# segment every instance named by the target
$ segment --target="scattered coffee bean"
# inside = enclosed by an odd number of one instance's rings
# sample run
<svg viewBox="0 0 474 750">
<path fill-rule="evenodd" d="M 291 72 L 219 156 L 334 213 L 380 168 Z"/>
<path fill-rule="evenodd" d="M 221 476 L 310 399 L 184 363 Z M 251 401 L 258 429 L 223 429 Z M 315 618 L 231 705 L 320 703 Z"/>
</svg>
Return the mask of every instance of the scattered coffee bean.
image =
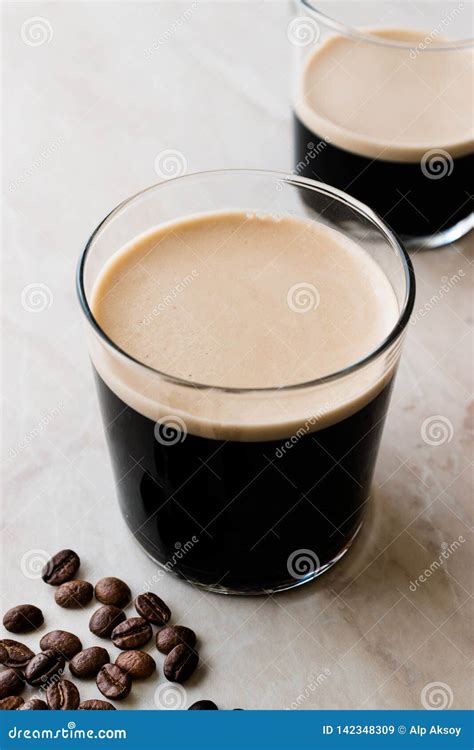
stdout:
<svg viewBox="0 0 474 750">
<path fill-rule="evenodd" d="M 199 658 L 196 651 L 184 644 L 178 644 L 167 656 L 164 665 L 164 675 L 169 681 L 181 683 L 187 680 L 195 670 L 198 664 Z"/>
<path fill-rule="evenodd" d="M 0 700 L 0 710 L 17 710 L 24 702 L 23 698 L 16 696 L 9 696 Z"/>
<path fill-rule="evenodd" d="M 44 622 L 43 614 L 39 608 L 33 605 L 27 604 L 23 604 L 13 607 L 7 611 L 3 619 L 3 625 L 8 631 L 16 633 L 24 633 L 38 629 Z"/>
<path fill-rule="evenodd" d="M 191 629 L 184 626 L 176 625 L 172 626 L 166 627 L 158 631 L 156 637 L 156 648 L 162 653 L 167 654 L 180 644 L 184 644 L 192 648 L 196 645 L 196 635 Z"/>
<path fill-rule="evenodd" d="M 217 705 L 213 701 L 209 700 L 201 700 L 192 704 L 187 710 L 218 710 Z"/>
<path fill-rule="evenodd" d="M 113 605 L 104 605 L 94 612 L 89 623 L 89 628 L 92 633 L 102 638 L 109 638 L 111 635 L 115 627 L 126 619 L 125 613 L 119 608 Z"/>
<path fill-rule="evenodd" d="M 95 587 L 95 595 L 97 600 L 104 604 L 114 605 L 121 608 L 128 604 L 131 598 L 131 593 L 130 589 L 126 583 L 119 579 L 114 577 L 106 577 L 99 580 Z"/>
<path fill-rule="evenodd" d="M 73 579 L 80 565 L 80 558 L 75 552 L 69 549 L 65 549 L 60 551 L 53 556 L 44 567 L 42 573 L 42 579 L 47 583 L 54 586 L 58 586 L 69 580 Z"/>
<path fill-rule="evenodd" d="M 82 702 L 79 706 L 79 710 L 116 710 L 115 706 L 106 701 L 98 699 L 91 699 Z"/>
<path fill-rule="evenodd" d="M 95 677 L 103 665 L 110 661 L 108 651 L 101 647 L 89 647 L 76 654 L 70 662 L 69 667 L 72 674 L 78 677 L 83 678 Z"/>
<path fill-rule="evenodd" d="M 1 663 L 8 667 L 23 669 L 34 656 L 34 652 L 21 642 L 9 639 L 4 639 L 0 641 L 0 663 Z"/>
<path fill-rule="evenodd" d="M 28 683 L 33 686 L 39 686 L 43 685 L 47 682 L 55 675 L 60 675 L 64 670 L 65 660 L 62 654 L 53 649 L 49 649 L 39 653 L 30 660 L 25 670 L 25 678 Z"/>
<path fill-rule="evenodd" d="M 93 585 L 86 581 L 78 580 L 72 580 L 64 583 L 59 586 L 55 593 L 55 600 L 58 605 L 64 608 L 70 609 L 77 608 L 81 608 L 88 604 L 92 599 L 94 591 Z"/>
<path fill-rule="evenodd" d="M 62 654 L 65 659 L 69 660 L 82 650 L 82 644 L 77 636 L 67 631 L 59 630 L 54 630 L 44 635 L 40 641 L 40 648 L 44 651 L 53 649 Z"/>
<path fill-rule="evenodd" d="M 49 708 L 53 710 L 75 710 L 78 708 L 80 701 L 80 697 L 79 692 L 75 684 L 66 679 L 62 679 L 57 682 L 51 683 L 48 687 L 46 693 L 46 698 Z"/>
<path fill-rule="evenodd" d="M 149 654 L 142 651 L 134 650 L 122 652 L 117 658 L 115 664 L 129 674 L 132 679 L 140 679 L 149 677 L 156 670 L 156 665 L 154 660 Z"/>
<path fill-rule="evenodd" d="M 25 685 L 24 680 L 19 672 L 11 668 L 9 668 L 0 672 L 0 699 L 1 699 L 17 695 L 22 692 Z"/>
<path fill-rule="evenodd" d="M 123 700 L 129 693 L 132 686 L 132 681 L 130 675 L 115 664 L 107 664 L 102 667 L 97 676 L 96 681 L 97 687 L 104 696 L 113 700 Z"/>
<path fill-rule="evenodd" d="M 135 600 L 135 606 L 136 610 L 141 617 L 150 622 L 159 625 L 163 625 L 167 624 L 171 617 L 171 611 L 162 599 L 152 592 L 148 592 L 139 595 Z"/>
<path fill-rule="evenodd" d="M 152 629 L 149 623 L 144 619 L 140 617 L 133 617 L 126 620 L 115 627 L 111 635 L 112 641 L 116 647 L 124 650 L 128 650 L 138 648 L 146 644 L 152 638 Z"/>
<path fill-rule="evenodd" d="M 48 706 L 45 701 L 37 698 L 31 698 L 22 704 L 17 710 L 48 710 Z"/>
</svg>

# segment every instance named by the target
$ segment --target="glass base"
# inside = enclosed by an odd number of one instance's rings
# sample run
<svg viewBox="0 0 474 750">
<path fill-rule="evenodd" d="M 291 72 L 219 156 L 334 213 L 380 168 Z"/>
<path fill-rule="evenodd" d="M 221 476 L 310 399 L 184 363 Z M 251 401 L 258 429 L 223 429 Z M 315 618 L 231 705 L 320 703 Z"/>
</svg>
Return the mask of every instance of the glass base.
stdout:
<svg viewBox="0 0 474 750">
<path fill-rule="evenodd" d="M 410 250 L 425 250 L 434 249 L 451 243 L 461 238 L 474 228 L 474 212 L 468 216 L 449 228 L 433 235 L 427 235 L 423 237 L 414 237 L 401 235 L 401 239 L 406 248 Z"/>
<path fill-rule="evenodd" d="M 280 585 L 267 589 L 235 589 L 217 584 L 205 584 L 197 580 L 185 577 L 184 575 L 168 568 L 154 557 L 151 553 L 144 549 L 135 537 L 134 538 L 138 545 L 142 550 L 161 570 L 185 581 L 195 587 L 208 592 L 226 595 L 239 596 L 262 596 L 287 591 L 301 586 L 314 580 L 320 576 L 341 560 L 352 546 L 363 525 L 364 521 L 363 519 L 352 536 L 341 550 L 332 560 L 321 566 L 315 571 L 301 578 L 293 579 L 284 582 Z"/>
</svg>

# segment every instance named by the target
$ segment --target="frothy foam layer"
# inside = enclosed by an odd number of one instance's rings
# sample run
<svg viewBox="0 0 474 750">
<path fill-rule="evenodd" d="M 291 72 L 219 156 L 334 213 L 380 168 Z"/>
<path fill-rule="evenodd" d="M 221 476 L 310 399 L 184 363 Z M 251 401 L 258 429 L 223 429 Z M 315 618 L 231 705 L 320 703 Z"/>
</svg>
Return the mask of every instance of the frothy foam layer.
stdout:
<svg viewBox="0 0 474 750">
<path fill-rule="evenodd" d="M 472 152 L 474 143 L 472 122 L 473 52 L 469 49 L 421 49 L 417 46 L 427 38 L 426 34 L 401 29 L 368 31 L 372 36 L 403 44 L 383 44 L 335 35 L 327 39 L 309 57 L 302 72 L 294 108 L 299 118 L 311 131 L 343 149 L 369 157 L 395 161 L 418 161 L 429 149 L 440 148 L 447 151 L 453 158 Z"/>
<path fill-rule="evenodd" d="M 128 354 L 152 368 L 187 381 L 228 388 L 276 388 L 311 381 L 345 369 L 374 351 L 394 328 L 400 311 L 388 278 L 363 248 L 338 232 L 318 222 L 234 212 L 201 215 L 155 228 L 116 253 L 102 270 L 94 287 L 90 306 L 97 321 L 112 341 Z M 378 363 L 328 386 L 268 394 L 234 394 L 173 384 L 111 351 L 96 337 L 91 350 L 94 363 L 104 381 L 128 404 L 156 421 L 171 413 L 180 417 L 192 433 L 235 439 L 265 439 L 283 437 L 308 420 L 311 431 L 343 418 L 376 395 L 391 373 L 393 363 Z"/>
</svg>

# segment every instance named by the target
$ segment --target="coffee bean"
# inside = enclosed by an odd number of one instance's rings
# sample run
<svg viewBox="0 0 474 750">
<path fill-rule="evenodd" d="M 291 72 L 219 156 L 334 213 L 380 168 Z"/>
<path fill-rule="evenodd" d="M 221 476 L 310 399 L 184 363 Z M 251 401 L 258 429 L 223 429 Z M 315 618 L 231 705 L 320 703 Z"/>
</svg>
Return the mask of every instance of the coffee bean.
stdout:
<svg viewBox="0 0 474 750">
<path fill-rule="evenodd" d="M 39 653 L 30 660 L 25 670 L 25 678 L 28 683 L 33 686 L 39 686 L 43 685 L 47 682 L 55 675 L 60 675 L 64 670 L 65 660 L 62 654 L 53 649 L 49 649 Z"/>
<path fill-rule="evenodd" d="M 176 646 L 166 657 L 164 665 L 164 675 L 169 681 L 181 683 L 187 680 L 195 670 L 198 664 L 199 658 L 197 652 L 183 644 Z"/>
<path fill-rule="evenodd" d="M 86 581 L 78 580 L 72 580 L 61 584 L 55 593 L 55 600 L 58 605 L 64 608 L 70 609 L 77 608 L 81 608 L 88 604 L 92 599 L 94 590 L 92 584 Z"/>
<path fill-rule="evenodd" d="M 139 595 L 135 600 L 135 608 L 139 615 L 149 622 L 159 625 L 164 625 L 171 619 L 171 611 L 162 599 L 152 592 L 148 592 Z"/>
<path fill-rule="evenodd" d="M 146 644 L 152 638 L 152 629 L 149 623 L 141 617 L 133 617 L 126 620 L 115 627 L 111 635 L 112 641 L 114 645 L 121 649 L 126 650 L 138 648 Z"/>
<path fill-rule="evenodd" d="M 108 651 L 101 647 L 89 647 L 76 654 L 70 662 L 69 667 L 72 674 L 78 677 L 83 678 L 95 677 L 103 665 L 110 661 Z"/>
<path fill-rule="evenodd" d="M 20 672 L 11 668 L 9 668 L 0 672 L 0 699 L 6 698 L 6 697 L 18 695 L 24 689 L 25 685 L 24 679 L 22 677 Z"/>
<path fill-rule="evenodd" d="M 62 654 L 65 659 L 69 660 L 82 650 L 82 644 L 77 636 L 67 631 L 59 630 L 54 630 L 44 635 L 40 641 L 40 648 L 44 651 L 53 649 Z"/>
<path fill-rule="evenodd" d="M 79 710 L 116 710 L 116 708 L 111 704 L 109 702 L 98 699 L 92 699 L 81 702 L 79 706 Z"/>
<path fill-rule="evenodd" d="M 96 680 L 97 687 L 104 696 L 113 700 L 123 700 L 129 693 L 132 686 L 132 681 L 130 675 L 115 664 L 105 664 L 98 674 Z"/>
<path fill-rule="evenodd" d="M 75 684 L 66 679 L 62 679 L 57 682 L 51 683 L 48 687 L 46 693 L 46 698 L 49 708 L 53 710 L 75 710 L 78 708 L 80 701 L 80 697 L 79 692 Z"/>
<path fill-rule="evenodd" d="M 201 700 L 192 704 L 187 710 L 218 710 L 217 705 L 213 701 L 209 700 Z"/>
<path fill-rule="evenodd" d="M 55 554 L 48 562 L 43 569 L 42 574 L 42 579 L 47 583 L 54 586 L 58 586 L 69 580 L 73 579 L 80 565 L 80 558 L 75 552 L 69 549 L 65 549 Z"/>
<path fill-rule="evenodd" d="M 17 710 L 48 710 L 48 706 L 45 701 L 35 698 L 31 698 L 22 704 Z"/>
<path fill-rule="evenodd" d="M 0 663 L 1 663 L 8 667 L 23 669 L 34 655 L 34 652 L 21 642 L 9 639 L 4 639 L 0 641 Z"/>
<path fill-rule="evenodd" d="M 0 710 L 17 710 L 24 702 L 23 698 L 16 696 L 9 696 L 0 700 Z"/>
<path fill-rule="evenodd" d="M 117 658 L 115 664 L 129 674 L 132 679 L 140 679 L 149 677 L 156 670 L 156 665 L 154 659 L 148 654 L 143 651 L 132 650 L 122 652 Z"/>
<path fill-rule="evenodd" d="M 130 589 L 126 583 L 119 579 L 114 577 L 105 577 L 98 581 L 95 587 L 95 595 L 97 600 L 104 604 L 114 605 L 121 608 L 127 605 L 130 601 L 131 597 L 131 593 Z"/>
<path fill-rule="evenodd" d="M 167 654 L 180 644 L 184 644 L 192 648 L 196 645 L 196 635 L 191 629 L 184 626 L 176 625 L 172 626 L 166 627 L 158 631 L 156 635 L 156 648 L 162 653 Z"/>
<path fill-rule="evenodd" d="M 39 608 L 33 605 L 27 604 L 24 604 L 13 607 L 7 611 L 3 619 L 3 625 L 8 631 L 16 633 L 22 633 L 32 631 L 38 629 L 44 622 L 43 614 Z"/>
<path fill-rule="evenodd" d="M 109 638 L 115 627 L 126 619 L 125 612 L 114 605 L 104 605 L 94 612 L 89 623 L 89 628 L 92 633 L 102 638 Z"/>
</svg>

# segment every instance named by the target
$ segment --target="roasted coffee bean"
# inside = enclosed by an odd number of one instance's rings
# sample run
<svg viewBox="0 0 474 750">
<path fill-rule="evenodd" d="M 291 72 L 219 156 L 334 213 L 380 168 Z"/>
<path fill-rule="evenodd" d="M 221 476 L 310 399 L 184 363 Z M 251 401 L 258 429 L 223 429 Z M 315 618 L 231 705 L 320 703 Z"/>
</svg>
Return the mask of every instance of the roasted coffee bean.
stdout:
<svg viewBox="0 0 474 750">
<path fill-rule="evenodd" d="M 149 654 L 142 651 L 134 650 L 121 652 L 114 663 L 130 675 L 132 679 L 140 679 L 149 677 L 156 670 L 156 665 L 154 660 Z"/>
<path fill-rule="evenodd" d="M 104 696 L 113 700 L 123 700 L 129 693 L 132 686 L 132 680 L 129 674 L 114 664 L 107 664 L 102 667 L 97 676 L 96 681 L 97 687 Z"/>
<path fill-rule="evenodd" d="M 104 605 L 94 612 L 89 623 L 89 628 L 92 633 L 102 638 L 109 638 L 111 635 L 115 627 L 126 619 L 125 612 L 114 605 Z"/>
<path fill-rule="evenodd" d="M 77 608 L 81 608 L 88 604 L 92 599 L 94 591 L 93 585 L 86 581 L 78 580 L 72 580 L 61 584 L 55 593 L 55 600 L 58 605 L 64 608 L 70 609 Z"/>
<path fill-rule="evenodd" d="M 192 704 L 187 710 L 218 710 L 217 705 L 213 701 L 209 700 L 201 700 Z"/>
<path fill-rule="evenodd" d="M 23 669 L 34 656 L 34 652 L 21 642 L 9 639 L 2 639 L 0 642 L 0 663 L 1 663 L 8 667 Z"/>
<path fill-rule="evenodd" d="M 169 681 L 181 683 L 187 680 L 195 670 L 198 664 L 199 658 L 197 652 L 183 644 L 179 644 L 166 657 L 164 665 L 164 675 Z"/>
<path fill-rule="evenodd" d="M 148 592 L 139 595 L 135 600 L 135 608 L 139 615 L 149 622 L 159 625 L 164 625 L 171 619 L 171 611 L 162 599 L 152 592 Z"/>
<path fill-rule="evenodd" d="M 24 702 L 23 698 L 16 696 L 9 696 L 0 700 L 0 710 L 17 710 Z"/>
<path fill-rule="evenodd" d="M 32 631 L 38 629 L 44 622 L 43 614 L 39 608 L 33 605 L 27 604 L 24 604 L 13 607 L 7 611 L 3 619 L 3 625 L 8 631 L 16 633 L 22 633 Z"/>
<path fill-rule="evenodd" d="M 138 648 L 146 644 L 152 638 L 152 629 L 149 623 L 141 617 L 133 617 L 126 620 L 115 627 L 111 635 L 112 641 L 116 647 L 124 650 L 128 650 Z"/>
<path fill-rule="evenodd" d="M 85 649 L 74 656 L 69 665 L 70 670 L 72 674 L 78 677 L 83 678 L 95 677 L 103 665 L 110 661 L 109 655 L 106 649 L 94 646 Z"/>
<path fill-rule="evenodd" d="M 80 565 L 80 558 L 75 552 L 69 549 L 65 549 L 55 554 L 44 567 L 42 573 L 42 577 L 45 582 L 54 586 L 58 586 L 69 580 L 73 579 Z"/>
<path fill-rule="evenodd" d="M 49 649 L 39 653 L 30 660 L 25 670 L 25 678 L 28 683 L 33 686 L 39 686 L 43 685 L 47 682 L 55 675 L 60 675 L 64 670 L 65 660 L 62 654 L 53 649 Z"/>
<path fill-rule="evenodd" d="M 156 644 L 157 648 L 161 653 L 168 654 L 179 644 L 183 644 L 193 648 L 196 643 L 196 635 L 191 629 L 184 626 L 176 625 L 172 626 L 166 627 L 158 631 L 156 637 Z"/>
<path fill-rule="evenodd" d="M 31 698 L 22 704 L 17 710 L 48 710 L 48 706 L 45 701 L 37 698 Z"/>
<path fill-rule="evenodd" d="M 126 583 L 119 579 L 114 577 L 105 577 L 98 581 L 95 587 L 95 595 L 97 600 L 104 604 L 114 605 L 121 608 L 128 604 L 131 598 L 131 593 L 130 589 Z"/>
<path fill-rule="evenodd" d="M 57 682 L 54 682 L 49 685 L 46 692 L 46 698 L 49 708 L 53 710 L 75 710 L 78 708 L 80 701 L 80 697 L 79 692 L 75 684 L 66 679 L 62 679 Z"/>
<path fill-rule="evenodd" d="M 65 659 L 69 660 L 82 650 L 82 644 L 77 636 L 67 631 L 59 630 L 54 630 L 44 635 L 40 641 L 40 648 L 44 651 L 51 649 L 53 649 L 62 654 Z"/>
<path fill-rule="evenodd" d="M 0 672 L 0 699 L 17 695 L 22 692 L 25 685 L 25 682 L 19 671 L 9 668 Z"/>
<path fill-rule="evenodd" d="M 111 704 L 109 702 L 98 699 L 92 699 L 81 702 L 79 706 L 79 710 L 116 710 L 116 708 Z"/>
</svg>

